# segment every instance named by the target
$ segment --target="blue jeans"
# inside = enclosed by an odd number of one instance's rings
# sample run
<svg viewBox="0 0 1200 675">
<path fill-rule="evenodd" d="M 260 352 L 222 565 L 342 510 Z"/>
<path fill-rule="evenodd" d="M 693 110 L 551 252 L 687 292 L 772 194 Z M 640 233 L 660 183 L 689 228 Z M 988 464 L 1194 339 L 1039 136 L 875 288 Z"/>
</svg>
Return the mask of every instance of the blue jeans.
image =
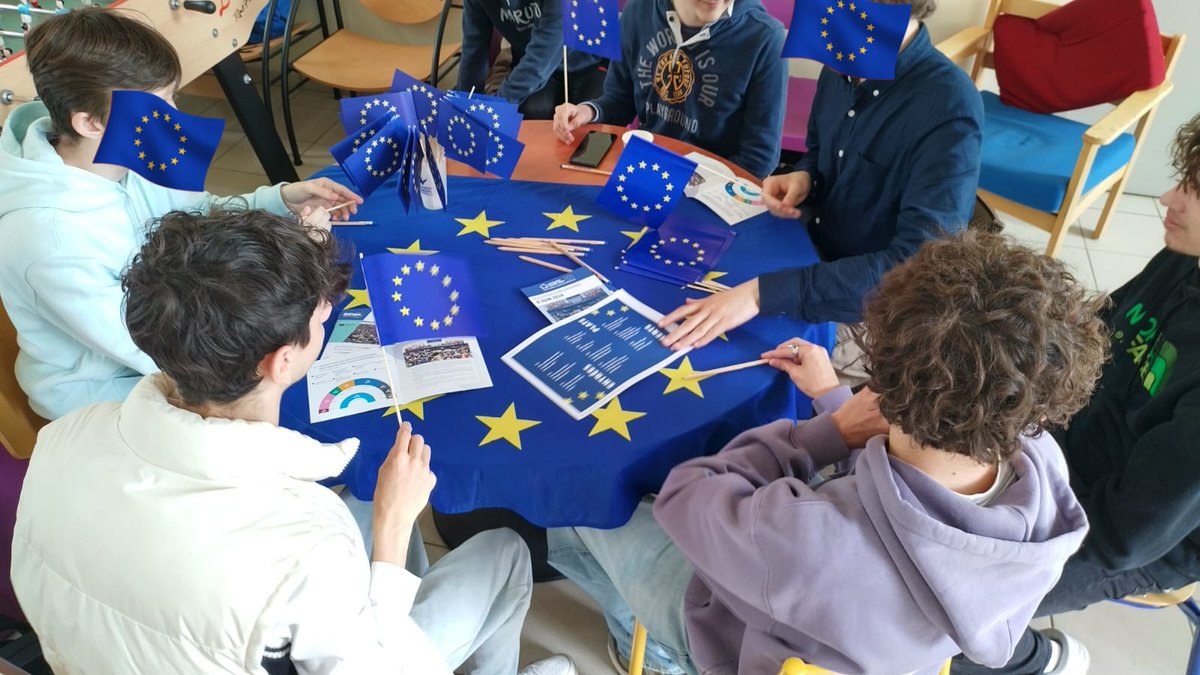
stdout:
<svg viewBox="0 0 1200 675">
<path fill-rule="evenodd" d="M 644 665 L 650 669 L 672 675 L 697 675 L 697 669 L 690 659 L 684 615 L 684 595 L 694 571 L 678 549 L 653 518 L 651 500 L 642 500 L 628 524 L 612 531 L 587 528 L 560 528 L 548 530 L 549 562 L 591 596 L 602 608 L 608 627 L 622 656 L 628 659 L 632 646 L 632 633 L 635 616 L 645 626 L 648 636 Z"/>
</svg>

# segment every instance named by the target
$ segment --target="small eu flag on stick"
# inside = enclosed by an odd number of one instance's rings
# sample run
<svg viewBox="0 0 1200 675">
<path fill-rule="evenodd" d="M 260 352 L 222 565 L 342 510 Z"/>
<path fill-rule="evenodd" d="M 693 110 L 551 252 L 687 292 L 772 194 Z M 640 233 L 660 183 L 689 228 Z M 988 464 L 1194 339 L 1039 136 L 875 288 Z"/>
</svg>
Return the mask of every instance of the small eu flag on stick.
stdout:
<svg viewBox="0 0 1200 675">
<path fill-rule="evenodd" d="M 616 0 L 562 0 L 562 6 L 564 43 L 567 47 L 617 61 L 621 60 L 621 45 L 619 27 L 619 12 Z"/>
<path fill-rule="evenodd" d="M 193 116 L 179 111 L 154 94 L 136 91 L 114 91 L 108 122 L 94 161 L 98 163 L 113 164 L 128 168 L 149 181 L 168 188 L 202 192 L 206 174 L 222 135 L 225 120 Z"/>
<path fill-rule="evenodd" d="M 478 302 L 464 261 L 446 254 L 418 255 L 385 253 L 363 257 L 361 262 L 381 344 L 385 345 L 420 339 L 457 336 L 478 336 L 483 327 Z"/>
<path fill-rule="evenodd" d="M 697 163 L 635 136 L 626 145 L 607 183 L 597 199 L 599 203 L 619 215 L 652 226 L 661 224 L 684 196 L 684 190 L 696 169 Z"/>
<path fill-rule="evenodd" d="M 912 8 L 910 4 L 885 4 L 863 0 L 797 0 L 792 20 L 782 53 L 783 57 L 811 58 L 845 75 L 867 79 L 894 79 L 898 53 L 906 31 Z"/>
</svg>

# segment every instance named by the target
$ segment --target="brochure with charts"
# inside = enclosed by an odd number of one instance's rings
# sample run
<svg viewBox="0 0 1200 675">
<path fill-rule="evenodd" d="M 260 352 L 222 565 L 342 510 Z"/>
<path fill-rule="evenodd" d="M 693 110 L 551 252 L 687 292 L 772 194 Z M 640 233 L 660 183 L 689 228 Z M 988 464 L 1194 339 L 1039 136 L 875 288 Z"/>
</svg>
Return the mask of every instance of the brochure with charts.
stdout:
<svg viewBox="0 0 1200 675">
<path fill-rule="evenodd" d="M 569 317 L 539 331 L 505 355 L 502 360 L 575 419 L 582 419 L 634 384 L 685 355 L 689 349 L 674 352 L 659 343 L 666 333 L 656 325 L 662 314 L 642 304 L 622 289 L 583 312 Z"/>
</svg>

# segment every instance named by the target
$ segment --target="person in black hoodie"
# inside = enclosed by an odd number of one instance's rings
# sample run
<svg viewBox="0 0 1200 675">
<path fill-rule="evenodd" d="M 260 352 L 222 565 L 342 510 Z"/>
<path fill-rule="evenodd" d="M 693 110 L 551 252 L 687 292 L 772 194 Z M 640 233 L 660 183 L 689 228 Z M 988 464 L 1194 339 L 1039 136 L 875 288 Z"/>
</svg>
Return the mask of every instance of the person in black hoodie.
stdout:
<svg viewBox="0 0 1200 675">
<path fill-rule="evenodd" d="M 1113 293 L 1104 317 L 1112 333 L 1112 354 L 1091 402 L 1055 435 L 1066 454 L 1072 485 L 1092 525 L 1080 550 L 1070 559 L 1056 587 L 1043 599 L 1037 617 L 1080 609 L 1103 600 L 1182 587 L 1200 578 L 1200 457 L 1195 444 L 1200 434 L 1200 119 L 1199 114 L 1180 128 L 1173 144 L 1173 162 L 1180 182 L 1159 199 L 1165 208 L 1165 248 L 1151 260 L 1143 271 Z M 1085 647 L 1060 631 L 1026 631 L 1010 663 L 998 670 L 983 668 L 959 658 L 951 670 L 956 675 L 991 673 L 1072 675 L 1087 672 L 1088 658 Z"/>
</svg>

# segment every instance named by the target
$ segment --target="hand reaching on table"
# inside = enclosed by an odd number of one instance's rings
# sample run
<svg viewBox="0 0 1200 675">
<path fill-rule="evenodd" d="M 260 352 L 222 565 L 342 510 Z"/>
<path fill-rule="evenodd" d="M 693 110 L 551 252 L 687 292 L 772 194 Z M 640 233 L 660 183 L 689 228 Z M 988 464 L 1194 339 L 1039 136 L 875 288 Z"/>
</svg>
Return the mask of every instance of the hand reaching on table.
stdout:
<svg viewBox="0 0 1200 675">
<path fill-rule="evenodd" d="M 800 217 L 801 211 L 797 207 L 807 199 L 812 187 L 811 175 L 806 171 L 796 171 L 788 174 L 771 176 L 764 180 L 762 194 L 764 204 L 773 215 L 780 218 L 796 219 Z"/>
<path fill-rule="evenodd" d="M 663 346 L 679 349 L 691 346 L 703 347 L 723 333 L 742 325 L 759 314 L 759 289 L 757 277 L 725 291 L 698 300 L 688 298 L 683 306 L 677 308 L 658 322 L 658 326 L 664 329 L 670 324 L 682 321 L 680 325 L 670 332 L 662 341 Z"/>
<path fill-rule="evenodd" d="M 591 106 L 568 103 L 564 103 L 556 106 L 553 122 L 554 133 L 564 143 L 569 144 L 574 142 L 575 138 L 573 132 L 576 129 L 593 121 L 595 117 L 595 111 Z"/>
<path fill-rule="evenodd" d="M 413 435 L 411 423 L 405 422 L 401 426 L 394 445 L 380 468 L 374 496 L 373 518 L 374 534 L 374 549 L 373 560 L 404 566 L 413 525 L 428 502 L 430 494 L 436 483 L 436 478 L 429 468 L 431 452 L 422 435 Z"/>
<path fill-rule="evenodd" d="M 327 178 L 320 178 L 311 180 L 285 184 L 281 189 L 281 196 L 288 209 L 304 218 L 304 209 L 331 208 L 346 201 L 352 204 L 329 215 L 332 220 L 347 220 L 356 212 L 359 204 L 363 203 L 363 199 L 351 190 Z"/>
<path fill-rule="evenodd" d="M 836 372 L 831 363 L 829 353 L 822 347 L 799 338 L 792 338 L 772 350 L 762 353 L 761 358 L 768 359 L 769 365 L 786 373 L 801 392 L 813 399 L 819 398 L 840 385 Z"/>
</svg>

